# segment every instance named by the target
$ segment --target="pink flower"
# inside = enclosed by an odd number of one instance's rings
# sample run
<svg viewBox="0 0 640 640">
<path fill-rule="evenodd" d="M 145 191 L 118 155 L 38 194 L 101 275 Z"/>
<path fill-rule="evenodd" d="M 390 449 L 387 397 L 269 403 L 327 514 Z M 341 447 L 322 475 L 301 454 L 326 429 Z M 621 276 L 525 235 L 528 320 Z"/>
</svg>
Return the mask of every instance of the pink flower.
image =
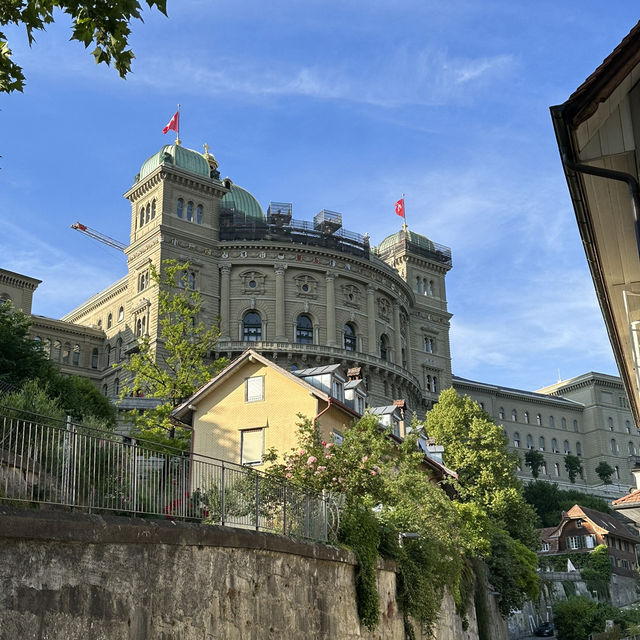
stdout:
<svg viewBox="0 0 640 640">
<path fill-rule="evenodd" d="M 323 443 L 326 448 L 331 448 L 331 447 L 335 446 L 335 443 Z"/>
<path fill-rule="evenodd" d="M 321 443 L 323 447 L 324 445 L 326 448 L 327 442 L 323 440 Z"/>
<path fill-rule="evenodd" d="M 369 457 L 366 455 L 362 457 L 362 462 L 365 463 L 368 461 Z"/>
<path fill-rule="evenodd" d="M 338 477 L 338 482 L 342 484 L 344 481 L 345 480 L 341 477 Z"/>
<path fill-rule="evenodd" d="M 330 459 L 335 456 L 332 454 L 326 453 L 325 456 L 326 459 Z"/>
<path fill-rule="evenodd" d="M 298 453 L 299 456 L 304 456 L 306 454 L 306 450 L 305 449 L 301 449 Z"/>
<path fill-rule="evenodd" d="M 370 474 L 374 476 L 378 474 L 377 473 L 375 470 L 371 470 L 370 473 Z"/>
<path fill-rule="evenodd" d="M 318 466 L 317 469 L 318 473 L 319 472 L 326 470 L 326 466 Z"/>
<path fill-rule="evenodd" d="M 292 477 L 292 473 L 286 473 L 285 477 L 287 478 L 291 478 Z"/>
<path fill-rule="evenodd" d="M 376 473 L 380 474 L 381 472 L 381 468 L 377 465 L 375 465 L 371 468 L 376 471 Z"/>
<path fill-rule="evenodd" d="M 308 460 L 307 461 L 307 465 L 311 466 L 312 465 L 317 462 L 317 458 L 314 456 L 309 456 Z"/>
</svg>

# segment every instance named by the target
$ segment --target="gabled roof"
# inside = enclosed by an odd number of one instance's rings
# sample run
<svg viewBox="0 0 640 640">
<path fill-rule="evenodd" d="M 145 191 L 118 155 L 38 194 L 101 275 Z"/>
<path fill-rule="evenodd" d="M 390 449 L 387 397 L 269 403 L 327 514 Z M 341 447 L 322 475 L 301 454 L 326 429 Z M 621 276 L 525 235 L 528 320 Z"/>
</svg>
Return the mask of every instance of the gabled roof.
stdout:
<svg viewBox="0 0 640 640">
<path fill-rule="evenodd" d="M 620 498 L 613 501 L 612 504 L 614 507 L 620 505 L 625 506 L 629 506 L 636 505 L 640 506 L 640 489 L 635 489 L 630 493 Z"/>
<path fill-rule="evenodd" d="M 346 390 L 352 389 L 361 390 L 366 393 L 364 382 L 364 381 L 359 379 L 357 380 L 349 380 L 349 381 L 345 383 L 344 388 Z"/>
<path fill-rule="evenodd" d="M 399 408 L 395 405 L 385 405 L 387 406 L 371 407 L 369 408 L 369 412 L 373 415 L 389 415 L 393 414 L 397 412 L 400 418 Z"/>
<path fill-rule="evenodd" d="M 583 518 L 588 520 L 599 529 L 602 534 L 612 534 L 630 541 L 636 544 L 640 544 L 640 539 L 629 530 L 623 522 L 614 516 L 577 505 L 574 505 L 567 513 L 570 519 L 576 519 Z"/>
<path fill-rule="evenodd" d="M 248 362 L 258 362 L 277 371 L 281 375 L 304 387 L 317 398 L 327 402 L 331 399 L 331 404 L 337 406 L 354 417 L 361 417 L 358 413 L 343 403 L 338 401 L 316 387 L 276 364 L 252 349 L 248 349 L 218 374 L 172 411 L 172 417 L 180 419 L 188 414 L 192 405 L 196 404 L 230 375 L 238 370 Z"/>
</svg>

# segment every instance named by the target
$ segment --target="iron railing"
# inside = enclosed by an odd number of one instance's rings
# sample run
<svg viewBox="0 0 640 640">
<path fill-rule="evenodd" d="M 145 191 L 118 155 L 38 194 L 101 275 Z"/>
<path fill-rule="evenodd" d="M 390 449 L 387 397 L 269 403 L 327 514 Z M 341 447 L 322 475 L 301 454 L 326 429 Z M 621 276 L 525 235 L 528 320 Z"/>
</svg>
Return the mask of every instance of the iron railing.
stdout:
<svg viewBox="0 0 640 640">
<path fill-rule="evenodd" d="M 43 503 L 94 512 L 109 512 L 133 516 L 156 516 L 226 525 L 325 541 L 328 534 L 326 500 L 322 497 L 301 492 L 254 469 L 201 455 L 172 451 L 116 434 L 96 430 L 67 421 L 62 423 L 0 407 L 0 500 L 23 503 Z"/>
</svg>

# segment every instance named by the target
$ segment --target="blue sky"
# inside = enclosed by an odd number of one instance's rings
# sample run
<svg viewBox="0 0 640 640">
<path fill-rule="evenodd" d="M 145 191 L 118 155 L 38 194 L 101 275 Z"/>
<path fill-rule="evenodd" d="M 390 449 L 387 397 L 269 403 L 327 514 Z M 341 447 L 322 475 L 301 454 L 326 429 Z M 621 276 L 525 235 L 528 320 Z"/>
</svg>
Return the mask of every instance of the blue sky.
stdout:
<svg viewBox="0 0 640 640">
<path fill-rule="evenodd" d="M 447 277 L 454 373 L 468 378 L 532 390 L 591 370 L 617 373 L 586 264 L 555 143 L 548 107 L 563 102 L 632 28 L 639 18 L 636 2 L 538 2 L 526 5 L 505 1 L 360 0 L 257 3 L 253 1 L 169 0 L 169 18 L 146 11 L 144 24 L 133 24 L 134 72 L 123 82 L 112 69 L 96 65 L 81 44 L 68 42 L 69 24 L 63 16 L 29 49 L 19 29 L 7 32 L 16 59 L 25 69 L 28 83 L 23 94 L 0 97 L 0 266 L 44 280 L 35 295 L 34 312 L 57 318 L 125 273 L 124 256 L 69 229 L 76 220 L 127 242 L 131 212 L 123 197 L 143 161 L 170 138 L 160 133 L 180 102 L 182 107 L 181 137 L 185 146 L 198 149 L 207 141 L 220 164 L 220 171 L 251 191 L 265 208 L 270 200 L 294 202 L 294 217 L 308 220 L 323 207 L 342 212 L 345 228 L 370 234 L 375 244 L 400 227 L 392 205 L 405 192 L 408 226 L 453 249 L 454 267 Z"/>
</svg>

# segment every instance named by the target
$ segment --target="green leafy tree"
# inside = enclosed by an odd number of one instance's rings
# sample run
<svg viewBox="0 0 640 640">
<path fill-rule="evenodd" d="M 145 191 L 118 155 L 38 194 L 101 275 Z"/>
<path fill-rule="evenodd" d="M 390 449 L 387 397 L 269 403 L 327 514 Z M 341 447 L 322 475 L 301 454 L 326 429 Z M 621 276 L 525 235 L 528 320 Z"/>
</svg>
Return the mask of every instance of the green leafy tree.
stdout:
<svg viewBox="0 0 640 640">
<path fill-rule="evenodd" d="M 582 470 L 582 463 L 581 459 L 577 456 L 571 454 L 567 454 L 564 459 L 564 463 L 571 483 L 575 483 L 577 475 L 581 474 Z"/>
<path fill-rule="evenodd" d="M 488 540 L 482 536 L 489 526 L 485 515 L 471 504 L 459 509 L 431 479 L 423 464 L 424 457 L 417 447 L 417 434 L 409 435 L 399 447 L 389 436 L 389 431 L 381 428 L 376 417 L 367 414 L 344 432 L 341 445 L 321 440 L 316 427 L 304 418 L 299 426 L 298 447 L 281 457 L 273 450 L 268 455 L 269 473 L 305 489 L 323 490 L 339 508 L 334 533 L 338 540 L 351 547 L 357 555 L 359 563 L 356 579 L 359 614 L 364 625 L 373 628 L 379 622 L 378 597 L 375 580 L 375 560 L 380 552 L 395 559 L 398 569 L 398 594 L 408 630 L 412 619 L 426 629 L 435 622 L 446 585 L 462 611 L 466 603 L 463 575 L 466 551 L 489 552 Z M 399 544 L 402 533 L 411 535 Z"/>
<path fill-rule="evenodd" d="M 95 426 L 112 427 L 115 423 L 115 409 L 90 380 L 74 376 L 66 376 L 61 373 L 55 364 L 50 361 L 42 349 L 40 342 L 32 339 L 29 334 L 31 323 L 30 318 L 20 311 L 14 309 L 10 303 L 0 304 L 0 379 L 24 390 L 6 396 L 2 399 L 3 404 L 51 417 L 62 417 L 69 415 L 82 422 L 92 422 Z M 42 401 L 44 397 L 54 400 L 53 404 Z M 63 412 L 65 416 L 59 416 L 53 405 Z M 33 384 L 25 386 L 31 380 Z"/>
<path fill-rule="evenodd" d="M 611 478 L 614 472 L 614 468 L 605 461 L 603 460 L 596 466 L 595 471 L 596 473 L 605 485 L 611 484 Z"/>
<path fill-rule="evenodd" d="M 24 26 L 30 47 L 35 40 L 35 33 L 44 29 L 55 20 L 57 11 L 67 14 L 72 20 L 71 40 L 79 41 L 86 47 L 96 45 L 92 52 L 96 63 L 112 64 L 123 79 L 130 70 L 134 54 L 128 47 L 128 40 L 131 32 L 130 25 L 134 19 L 142 20 L 142 6 L 138 0 L 114 0 L 98 3 L 85 0 L 50 0 L 46 2 L 40 2 L 36 0 L 11 0 L 0 5 L 0 28 L 4 28 L 8 25 Z M 0 92 L 23 91 L 25 78 L 21 67 L 13 61 L 10 49 L 4 33 L 0 30 Z M 166 16 L 166 0 L 146 0 L 146 4 L 151 8 L 155 7 Z"/>
<path fill-rule="evenodd" d="M 30 338 L 29 331 L 32 320 L 21 311 L 14 309 L 10 302 L 0 303 L 0 380 L 19 386 L 24 381 L 37 378 L 46 378 L 53 375 L 55 367 L 47 358 L 41 347 L 40 343 Z"/>
<path fill-rule="evenodd" d="M 171 411 L 221 370 L 226 363 L 225 359 L 211 361 L 210 356 L 219 336 L 219 328 L 208 327 L 199 319 L 202 309 L 202 295 L 196 290 L 191 288 L 188 277 L 189 263 L 179 263 L 174 260 L 165 260 L 160 270 L 150 263 L 151 282 L 158 287 L 158 341 L 146 335 L 139 338 L 137 353 L 132 354 L 122 367 L 129 375 L 122 388 L 122 396 L 141 393 L 146 397 L 156 398 L 160 401 L 157 407 L 147 410 L 141 415 L 136 412 L 129 414 L 135 432 L 144 439 L 187 449 L 190 442 L 190 431 L 175 426 L 170 419 Z"/>
<path fill-rule="evenodd" d="M 533 476 L 536 480 L 539 476 L 540 469 L 544 463 L 544 457 L 542 453 L 533 449 L 531 449 L 526 452 L 525 457 L 525 464 L 530 467 Z"/>
<path fill-rule="evenodd" d="M 539 480 L 527 484 L 524 488 L 524 496 L 528 503 L 534 508 L 544 527 L 556 526 L 560 523 L 562 511 L 567 511 L 576 504 L 605 513 L 612 513 L 606 501 L 575 490 L 560 490 L 556 484 Z"/>
</svg>

